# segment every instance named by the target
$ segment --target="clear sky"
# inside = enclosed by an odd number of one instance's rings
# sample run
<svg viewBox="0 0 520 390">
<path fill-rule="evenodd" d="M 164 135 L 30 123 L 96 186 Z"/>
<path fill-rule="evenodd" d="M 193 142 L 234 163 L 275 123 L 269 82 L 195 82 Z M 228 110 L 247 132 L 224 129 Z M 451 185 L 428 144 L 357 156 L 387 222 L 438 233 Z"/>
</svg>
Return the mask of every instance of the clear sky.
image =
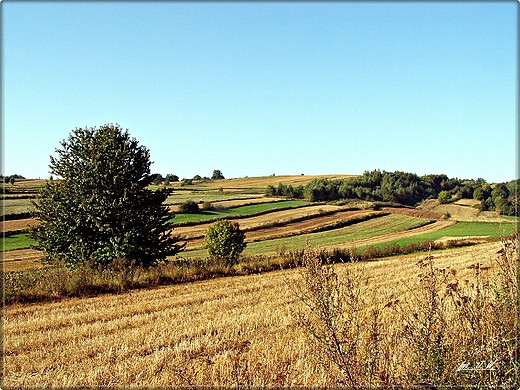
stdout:
<svg viewBox="0 0 520 390">
<path fill-rule="evenodd" d="M 215 169 L 220 169 L 226 178 L 286 174 L 361 174 L 366 170 L 406 171 L 419 174 L 444 173 L 451 177 L 474 179 L 481 177 L 490 182 L 508 181 L 518 177 L 516 156 L 517 28 L 519 1 L 485 2 L 143 2 L 21 2 L 6 0 L 2 1 L 3 79 L 4 83 L 3 154 L 3 175 L 18 174 L 33 178 L 49 178 L 49 157 L 74 128 L 118 123 L 151 152 L 153 172 L 190 178 L 195 175 L 210 176 Z"/>
</svg>

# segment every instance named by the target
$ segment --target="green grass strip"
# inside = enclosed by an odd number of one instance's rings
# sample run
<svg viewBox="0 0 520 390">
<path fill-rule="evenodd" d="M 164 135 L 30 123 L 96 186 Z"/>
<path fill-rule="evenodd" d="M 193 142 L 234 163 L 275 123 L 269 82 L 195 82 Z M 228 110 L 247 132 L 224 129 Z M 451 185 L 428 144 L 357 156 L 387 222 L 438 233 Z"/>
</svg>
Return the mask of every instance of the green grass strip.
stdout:
<svg viewBox="0 0 520 390">
<path fill-rule="evenodd" d="M 27 249 L 36 244 L 36 241 L 30 239 L 28 235 L 23 233 L 18 234 L 14 234 L 4 237 L 4 250 L 6 251 L 20 249 Z"/>
<path fill-rule="evenodd" d="M 286 201 L 282 201 L 266 203 L 262 203 L 240 206 L 227 209 L 207 211 L 203 211 L 197 214 L 188 214 L 179 213 L 170 221 L 175 225 L 182 225 L 202 223 L 225 218 L 240 218 L 263 214 L 265 213 L 306 206 L 311 205 L 311 203 L 309 202 L 297 200 L 290 200 Z"/>
<path fill-rule="evenodd" d="M 455 239 L 465 237 L 484 237 L 497 238 L 503 236 L 507 236 L 513 233 L 515 226 L 513 223 L 504 223 L 500 224 L 493 222 L 458 222 L 454 225 L 444 229 L 415 236 L 395 240 L 373 245 L 374 248 L 381 248 L 387 245 L 399 245 L 399 246 L 418 243 L 426 241 L 434 241 L 445 237 Z"/>
</svg>

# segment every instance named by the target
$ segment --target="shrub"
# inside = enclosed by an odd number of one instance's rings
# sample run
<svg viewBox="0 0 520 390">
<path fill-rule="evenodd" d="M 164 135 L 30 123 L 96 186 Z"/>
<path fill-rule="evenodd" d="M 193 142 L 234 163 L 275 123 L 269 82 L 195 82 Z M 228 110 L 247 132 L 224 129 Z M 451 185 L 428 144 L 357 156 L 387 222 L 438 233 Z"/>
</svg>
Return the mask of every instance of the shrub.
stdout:
<svg viewBox="0 0 520 390">
<path fill-rule="evenodd" d="M 199 213 L 200 211 L 198 204 L 194 201 L 192 200 L 188 200 L 183 203 L 179 205 L 179 212 L 182 213 Z"/>
<path fill-rule="evenodd" d="M 221 264 L 232 265 L 236 263 L 240 254 L 246 247 L 244 232 L 240 230 L 239 224 L 237 222 L 233 222 L 226 220 L 219 220 L 209 227 L 205 235 L 204 246 L 208 251 L 209 258 Z"/>
<path fill-rule="evenodd" d="M 331 363 L 331 371 L 338 375 L 338 383 L 354 386 L 372 387 L 377 386 L 471 386 L 477 388 L 517 387 L 520 368 L 518 357 L 519 346 L 517 333 L 518 303 L 518 232 L 511 237 L 504 239 L 495 259 L 488 267 L 478 262 L 467 267 L 475 272 L 471 281 L 453 267 L 438 268 L 431 253 L 416 263 L 420 272 L 415 280 L 403 280 L 404 289 L 400 292 L 394 290 L 382 291 L 377 288 L 377 283 L 363 268 L 363 264 L 349 264 L 342 269 L 342 274 L 318 251 L 307 248 L 303 254 L 299 278 L 287 283 L 301 305 L 294 309 L 295 322 L 306 330 L 318 356 Z"/>
<path fill-rule="evenodd" d="M 441 191 L 438 196 L 439 203 L 441 204 L 445 204 L 449 203 L 452 197 L 450 192 L 448 191 Z"/>
</svg>

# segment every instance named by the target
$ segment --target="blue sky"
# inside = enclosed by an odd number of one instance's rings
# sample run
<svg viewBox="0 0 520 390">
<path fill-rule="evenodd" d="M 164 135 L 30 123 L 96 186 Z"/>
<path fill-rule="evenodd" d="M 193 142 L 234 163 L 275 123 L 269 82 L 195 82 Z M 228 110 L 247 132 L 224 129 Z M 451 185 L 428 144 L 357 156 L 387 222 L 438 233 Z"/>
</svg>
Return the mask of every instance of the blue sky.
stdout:
<svg viewBox="0 0 520 390">
<path fill-rule="evenodd" d="M 190 178 L 195 175 L 208 176 L 217 168 L 227 177 L 293 174 L 359 174 L 372 169 L 413 172 L 419 174 L 444 173 L 451 177 L 474 179 L 481 177 L 493 183 L 518 178 L 516 155 L 517 20 L 519 3 L 515 1 L 493 2 L 214 2 L 21 2 L 5 0 L 1 3 L 3 22 L 3 79 L 4 83 L 3 154 L 3 173 L 45 178 L 49 176 L 49 157 L 74 128 L 118 123 L 151 152 L 153 172 Z"/>
</svg>

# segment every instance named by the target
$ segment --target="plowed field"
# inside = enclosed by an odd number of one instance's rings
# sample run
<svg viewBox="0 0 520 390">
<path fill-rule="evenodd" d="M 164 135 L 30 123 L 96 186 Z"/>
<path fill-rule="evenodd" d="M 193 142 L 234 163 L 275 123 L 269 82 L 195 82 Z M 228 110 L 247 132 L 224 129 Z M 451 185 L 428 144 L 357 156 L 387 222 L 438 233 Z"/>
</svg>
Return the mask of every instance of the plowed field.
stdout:
<svg viewBox="0 0 520 390">
<path fill-rule="evenodd" d="M 12 220 L 4 221 L 0 221 L 0 228 L 2 232 L 6 232 L 24 230 L 31 226 L 33 226 L 37 224 L 38 223 L 35 219 L 31 218 L 27 218 L 29 219 Z"/>
</svg>

